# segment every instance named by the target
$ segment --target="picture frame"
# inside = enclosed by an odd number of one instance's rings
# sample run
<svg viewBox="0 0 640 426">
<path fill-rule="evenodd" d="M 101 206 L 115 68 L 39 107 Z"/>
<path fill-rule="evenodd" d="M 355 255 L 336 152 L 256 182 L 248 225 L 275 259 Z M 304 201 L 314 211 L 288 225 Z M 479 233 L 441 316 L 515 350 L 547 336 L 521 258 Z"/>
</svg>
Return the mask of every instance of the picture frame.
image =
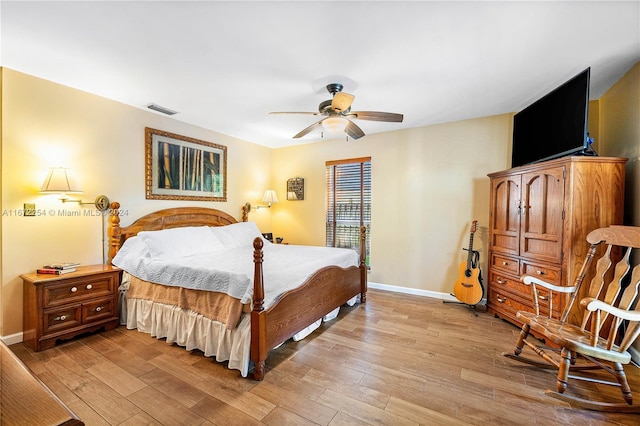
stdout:
<svg viewBox="0 0 640 426">
<path fill-rule="evenodd" d="M 304 178 L 291 178 L 287 180 L 287 201 L 297 201 L 304 200 Z"/>
<path fill-rule="evenodd" d="M 227 201 L 227 147 L 222 145 L 147 127 L 145 131 L 145 189 L 146 199 L 209 201 L 216 201 L 223 202 Z"/>
</svg>

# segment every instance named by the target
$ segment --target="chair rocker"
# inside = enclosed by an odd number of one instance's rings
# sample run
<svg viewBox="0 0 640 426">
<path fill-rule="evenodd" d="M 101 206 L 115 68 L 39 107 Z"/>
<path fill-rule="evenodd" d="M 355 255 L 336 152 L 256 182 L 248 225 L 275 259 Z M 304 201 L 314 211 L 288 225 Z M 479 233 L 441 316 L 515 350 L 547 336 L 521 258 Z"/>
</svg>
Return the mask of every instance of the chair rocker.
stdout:
<svg viewBox="0 0 640 426">
<path fill-rule="evenodd" d="M 628 349 L 640 333 L 640 306 L 632 311 L 640 283 L 640 265 L 631 266 L 630 262 L 632 249 L 640 249 L 640 227 L 611 226 L 592 231 L 587 237 L 590 247 L 584 262 L 573 286 L 558 286 L 547 283 L 536 277 L 524 276 L 520 279 L 531 288 L 535 312 L 518 311 L 517 317 L 523 324 L 513 353 L 502 353 L 506 357 L 539 367 L 557 369 L 556 391 L 546 389 L 545 394 L 569 403 L 575 407 L 601 411 L 635 413 L 640 413 L 640 405 L 633 405 L 631 390 L 623 368 L 631 359 Z M 566 394 L 569 378 L 620 387 L 624 401 L 614 402 L 597 401 Z M 595 271 L 586 295 L 580 302 L 585 308 L 581 324 L 574 324 L 568 321 L 569 314 L 579 294 L 581 285 L 587 274 L 599 247 L 603 247 L 604 253 L 595 264 Z M 551 318 L 553 294 L 558 292 L 570 294 L 560 319 Z M 548 315 L 541 315 L 538 300 L 546 296 L 538 294 L 541 288 L 548 294 L 549 306 Z M 604 380 L 588 375 L 589 370 L 603 370 L 614 376 L 616 382 Z M 555 347 L 545 347 L 527 340 L 531 331 L 543 336 L 546 344 Z M 540 361 L 521 356 L 525 344 L 545 361 Z M 620 253 L 616 246 L 622 250 L 622 259 L 612 268 L 612 253 Z M 628 322 L 623 338 L 619 338 L 618 332 L 623 321 Z M 599 299 L 606 282 L 606 291 L 603 298 Z M 606 332 L 606 319 L 610 319 L 608 332 Z M 569 375 L 570 370 L 582 374 Z M 601 337 L 601 331 L 607 336 Z"/>
</svg>

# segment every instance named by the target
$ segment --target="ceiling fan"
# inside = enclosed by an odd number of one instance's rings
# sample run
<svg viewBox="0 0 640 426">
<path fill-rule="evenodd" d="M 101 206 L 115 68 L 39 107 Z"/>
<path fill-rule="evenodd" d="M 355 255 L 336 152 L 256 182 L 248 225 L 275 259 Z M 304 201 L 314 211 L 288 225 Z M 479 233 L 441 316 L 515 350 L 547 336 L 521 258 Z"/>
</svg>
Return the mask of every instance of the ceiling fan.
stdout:
<svg viewBox="0 0 640 426">
<path fill-rule="evenodd" d="M 332 95 L 332 99 L 321 102 L 318 108 L 318 112 L 272 112 L 269 114 L 299 114 L 323 116 L 323 118 L 304 129 L 292 138 L 301 138 L 320 126 L 333 131 L 342 130 L 353 139 L 357 139 L 365 135 L 361 128 L 350 119 L 357 118 L 355 119 L 389 122 L 403 122 L 403 115 L 395 113 L 371 111 L 351 111 L 351 105 L 355 97 L 350 94 L 342 92 L 343 85 L 339 83 L 331 83 L 326 86 L 328 92 Z"/>
</svg>

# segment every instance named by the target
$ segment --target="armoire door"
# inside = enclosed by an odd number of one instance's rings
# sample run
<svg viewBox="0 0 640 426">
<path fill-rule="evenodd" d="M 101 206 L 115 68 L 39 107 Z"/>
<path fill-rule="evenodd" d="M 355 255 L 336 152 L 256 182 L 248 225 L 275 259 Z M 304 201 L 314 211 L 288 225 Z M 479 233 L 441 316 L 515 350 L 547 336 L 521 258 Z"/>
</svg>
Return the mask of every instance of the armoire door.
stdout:
<svg viewBox="0 0 640 426">
<path fill-rule="evenodd" d="M 492 180 L 491 195 L 490 233 L 492 240 L 490 243 L 492 251 L 500 253 L 517 256 L 519 252 L 520 224 L 520 175 L 511 175 Z"/>
<path fill-rule="evenodd" d="M 565 166 L 538 170 L 522 174 L 522 189 L 520 247 L 520 256 L 560 264 L 562 255 L 563 214 L 565 190 Z"/>
</svg>

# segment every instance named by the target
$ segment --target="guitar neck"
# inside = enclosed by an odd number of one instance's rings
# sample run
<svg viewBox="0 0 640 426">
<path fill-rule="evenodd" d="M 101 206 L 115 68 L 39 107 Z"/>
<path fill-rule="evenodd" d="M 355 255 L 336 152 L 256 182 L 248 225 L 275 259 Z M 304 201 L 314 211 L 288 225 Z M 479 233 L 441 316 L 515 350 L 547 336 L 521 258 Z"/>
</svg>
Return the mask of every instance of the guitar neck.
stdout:
<svg viewBox="0 0 640 426">
<path fill-rule="evenodd" d="M 472 268 L 473 258 L 473 243 L 474 235 L 472 232 L 470 235 L 468 253 L 467 266 L 468 270 Z"/>
</svg>

